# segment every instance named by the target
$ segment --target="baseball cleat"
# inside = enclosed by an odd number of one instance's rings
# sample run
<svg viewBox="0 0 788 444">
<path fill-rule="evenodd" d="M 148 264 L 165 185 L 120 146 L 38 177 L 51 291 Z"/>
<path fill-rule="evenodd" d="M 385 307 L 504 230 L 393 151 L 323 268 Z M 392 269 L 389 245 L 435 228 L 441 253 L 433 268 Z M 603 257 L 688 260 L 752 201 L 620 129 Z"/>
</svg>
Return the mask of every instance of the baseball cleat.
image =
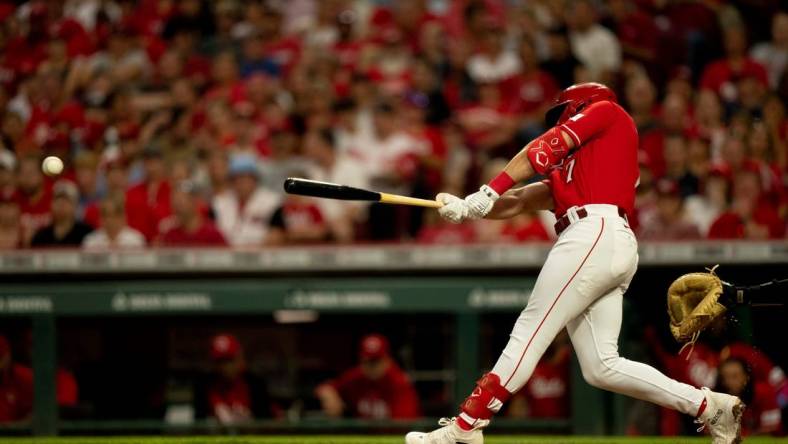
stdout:
<svg viewBox="0 0 788 444">
<path fill-rule="evenodd" d="M 442 427 L 428 433 L 420 432 L 410 432 L 405 437 L 405 444 L 483 444 L 484 440 L 481 428 L 488 424 L 490 421 L 478 421 L 482 424 L 470 431 L 466 431 L 460 428 L 456 423 L 454 418 L 440 418 L 439 423 Z"/>
<path fill-rule="evenodd" d="M 741 421 L 745 406 L 738 397 L 722 393 L 714 392 L 704 386 L 701 390 L 705 393 L 707 406 L 704 411 L 696 421 L 702 425 L 699 431 L 707 428 L 712 437 L 712 444 L 737 444 L 741 442 Z"/>
</svg>

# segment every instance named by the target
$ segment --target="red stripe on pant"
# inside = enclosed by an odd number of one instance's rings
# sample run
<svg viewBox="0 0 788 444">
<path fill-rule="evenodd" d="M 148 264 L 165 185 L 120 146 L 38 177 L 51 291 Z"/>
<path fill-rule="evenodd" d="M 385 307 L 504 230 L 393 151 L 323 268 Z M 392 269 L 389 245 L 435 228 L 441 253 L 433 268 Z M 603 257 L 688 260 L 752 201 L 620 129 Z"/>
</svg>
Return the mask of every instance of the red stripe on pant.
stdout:
<svg viewBox="0 0 788 444">
<path fill-rule="evenodd" d="M 502 386 L 506 387 L 516 373 L 529 347 L 550 313 L 566 289 L 581 269 L 596 246 L 604 230 L 605 222 L 604 218 L 600 218 L 602 222 L 599 234 L 590 249 L 577 269 L 563 287 L 542 319 L 529 340 L 524 350 L 521 355 L 515 368 L 510 376 Z"/>
</svg>

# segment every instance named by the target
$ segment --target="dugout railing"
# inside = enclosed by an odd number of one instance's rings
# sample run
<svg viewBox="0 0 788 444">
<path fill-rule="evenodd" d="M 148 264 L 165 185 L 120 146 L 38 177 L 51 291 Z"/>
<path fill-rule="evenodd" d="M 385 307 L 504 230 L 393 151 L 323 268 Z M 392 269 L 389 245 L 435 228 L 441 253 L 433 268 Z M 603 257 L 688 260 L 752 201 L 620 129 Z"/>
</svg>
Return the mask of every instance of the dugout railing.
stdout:
<svg viewBox="0 0 788 444">
<path fill-rule="evenodd" d="M 453 392 L 456 405 L 468 391 L 481 370 L 479 355 L 480 319 L 486 313 L 517 313 L 525 305 L 539 267 L 550 248 L 546 243 L 511 246 L 479 245 L 460 247 L 386 246 L 289 248 L 258 250 L 199 249 L 93 253 L 74 251 L 17 251 L 0 254 L 0 270 L 5 284 L 0 289 L 0 317 L 30 318 L 32 330 L 34 381 L 34 410 L 31 424 L 0 427 L 0 433 L 31 433 L 42 436 L 63 433 L 209 433 L 228 431 L 207 420 L 181 425 L 157 421 L 60 421 L 55 398 L 57 319 L 72 317 L 153 316 L 222 316 L 268 314 L 278 310 L 309 310 L 332 314 L 421 313 L 444 313 L 454 318 L 453 352 L 455 375 Z M 632 283 L 659 295 L 678 272 L 719 264 L 749 280 L 783 271 L 788 261 L 788 242 L 755 242 L 643 243 L 640 248 L 641 281 Z M 568 420 L 500 420 L 499 428 L 595 434 L 623 432 L 627 401 L 586 386 L 575 364 L 573 374 L 573 416 Z M 259 421 L 231 430 L 263 432 L 347 430 L 351 431 L 404 430 L 414 423 L 340 420 L 315 419 Z M 737 325 L 747 330 L 752 326 L 746 313 Z M 416 424 L 425 427 L 435 420 L 426 419 Z"/>
</svg>

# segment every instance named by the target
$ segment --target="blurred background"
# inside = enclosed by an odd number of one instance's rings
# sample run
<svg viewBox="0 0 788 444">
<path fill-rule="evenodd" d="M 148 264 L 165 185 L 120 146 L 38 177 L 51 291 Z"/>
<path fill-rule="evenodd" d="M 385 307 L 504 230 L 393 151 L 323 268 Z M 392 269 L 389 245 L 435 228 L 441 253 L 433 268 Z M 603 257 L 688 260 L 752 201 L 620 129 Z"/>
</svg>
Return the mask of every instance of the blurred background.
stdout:
<svg viewBox="0 0 788 444">
<path fill-rule="evenodd" d="M 612 87 L 637 124 L 640 137 L 640 185 L 631 222 L 641 242 L 640 271 L 629 289 L 621 354 L 650 362 L 680 380 L 740 395 L 748 405 L 745 432 L 781 435 L 788 398 L 784 308 L 740 309 L 680 356 L 667 328 L 665 289 L 678 274 L 718 264 L 722 279 L 748 285 L 786 275 L 788 209 L 788 13 L 780 0 L 244 0 L 32 0 L 0 3 L 0 434 L 359 432 L 395 432 L 451 414 L 482 371 L 491 367 L 528 295 L 554 235 L 552 213 L 523 214 L 511 220 L 449 225 L 430 210 L 285 196 L 281 184 L 288 175 L 428 198 L 442 191 L 463 195 L 495 175 L 521 147 L 544 130 L 543 113 L 560 90 L 576 82 L 599 81 Z M 597 391 L 583 383 L 566 337 L 559 337 L 497 423 L 502 430 L 589 434 L 675 435 L 695 432 L 683 417 L 654 406 Z M 46 156 L 56 156 L 66 164 L 61 173 L 41 170 Z"/>
</svg>

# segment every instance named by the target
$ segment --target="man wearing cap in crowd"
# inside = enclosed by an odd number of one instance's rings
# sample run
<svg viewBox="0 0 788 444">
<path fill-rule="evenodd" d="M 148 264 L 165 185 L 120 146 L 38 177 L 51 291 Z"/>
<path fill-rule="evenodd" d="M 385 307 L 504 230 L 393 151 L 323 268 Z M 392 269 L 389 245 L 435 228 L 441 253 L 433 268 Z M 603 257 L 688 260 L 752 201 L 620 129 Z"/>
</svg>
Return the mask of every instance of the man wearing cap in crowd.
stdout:
<svg viewBox="0 0 788 444">
<path fill-rule="evenodd" d="M 359 352 L 360 364 L 344 372 L 337 378 L 322 384 L 314 391 L 321 402 L 324 412 L 331 417 L 349 416 L 372 419 L 406 419 L 419 417 L 421 413 L 418 399 L 415 390 L 406 374 L 399 367 L 390 355 L 388 339 L 379 334 L 369 334 L 362 339 Z"/>
<path fill-rule="evenodd" d="M 231 188 L 214 197 L 213 204 L 218 227 L 230 244 L 234 246 L 254 246 L 262 244 L 267 232 L 267 226 L 274 212 L 281 204 L 281 199 L 279 195 L 259 185 L 259 171 L 255 156 L 247 154 L 236 154 L 230 160 L 228 171 L 231 179 Z"/>
<path fill-rule="evenodd" d="M 195 183 L 189 180 L 185 180 L 173 187 L 171 201 L 173 214 L 159 224 L 161 234 L 158 239 L 159 246 L 226 246 L 225 238 L 210 219 L 199 210 L 199 191 Z"/>
<path fill-rule="evenodd" d="M 53 247 L 80 246 L 87 235 L 92 231 L 92 227 L 76 219 L 77 208 L 79 200 L 79 195 L 76 184 L 66 180 L 60 180 L 53 185 L 52 216 L 52 222 L 35 233 L 31 241 L 31 247 Z"/>
<path fill-rule="evenodd" d="M 32 410 L 33 396 L 33 374 L 30 368 L 13 362 L 10 344 L 5 336 L 0 335 L 0 423 L 10 423 L 29 419 Z"/>
</svg>

